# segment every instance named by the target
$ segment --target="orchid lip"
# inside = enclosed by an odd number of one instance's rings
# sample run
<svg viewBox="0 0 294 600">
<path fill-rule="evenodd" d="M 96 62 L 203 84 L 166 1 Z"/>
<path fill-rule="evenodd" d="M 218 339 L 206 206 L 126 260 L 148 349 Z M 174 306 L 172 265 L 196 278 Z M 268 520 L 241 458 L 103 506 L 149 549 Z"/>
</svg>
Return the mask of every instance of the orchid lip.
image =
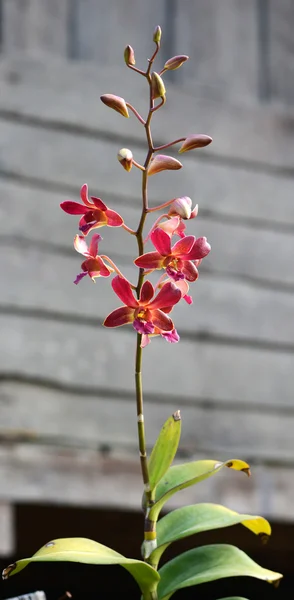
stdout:
<svg viewBox="0 0 294 600">
<path fill-rule="evenodd" d="M 83 233 L 84 233 L 88 232 L 95 223 L 95 221 L 92 222 L 87 224 L 79 227 L 79 230 Z"/>
<path fill-rule="evenodd" d="M 147 321 L 139 320 L 141 319 L 136 318 L 133 323 L 133 326 L 136 331 L 141 334 L 152 334 L 154 331 L 154 326 L 151 322 Z"/>
</svg>

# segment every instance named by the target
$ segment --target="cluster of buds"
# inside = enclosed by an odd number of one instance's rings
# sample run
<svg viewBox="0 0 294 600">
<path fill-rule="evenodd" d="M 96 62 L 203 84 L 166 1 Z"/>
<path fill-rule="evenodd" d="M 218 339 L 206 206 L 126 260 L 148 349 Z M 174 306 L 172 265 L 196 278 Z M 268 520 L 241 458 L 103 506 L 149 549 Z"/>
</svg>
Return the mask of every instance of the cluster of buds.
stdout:
<svg viewBox="0 0 294 600">
<path fill-rule="evenodd" d="M 152 64 L 160 47 L 161 31 L 157 26 L 153 38 L 156 48 L 146 71 L 137 70 L 134 49 L 130 46 L 125 47 L 124 56 L 126 66 L 146 77 L 150 88 L 150 107 L 146 121 L 132 105 L 119 96 L 108 94 L 101 96 L 102 102 L 125 117 L 129 117 L 129 109 L 144 126 L 147 132 L 148 152 L 144 166 L 134 160 L 133 152 L 127 148 L 120 149 L 116 158 L 128 173 L 134 165 L 142 171 L 143 183 L 143 204 L 141 217 L 137 231 L 130 229 L 119 214 L 106 206 L 102 200 L 94 196 L 89 197 L 87 184 L 83 185 L 80 192 L 82 203 L 66 201 L 61 204 L 61 208 L 68 214 L 81 216 L 79 223 L 79 233 L 74 240 L 74 248 L 85 257 L 74 283 L 78 284 L 87 275 L 94 281 L 99 277 L 109 277 L 114 274 L 111 284 L 114 291 L 123 304 L 108 315 L 104 321 L 104 326 L 112 328 L 130 324 L 141 337 L 141 347 L 147 346 L 152 336 L 160 336 L 172 343 L 179 341 L 179 337 L 170 314 L 176 304 L 183 300 L 192 305 L 192 298 L 189 294 L 189 285 L 198 279 L 198 269 L 201 262 L 208 254 L 211 248 L 206 238 L 187 235 L 185 221 L 193 219 L 198 215 L 198 204 L 192 210 L 192 200 L 187 196 L 175 198 L 155 207 L 149 208 L 147 201 L 147 183 L 150 176 L 166 170 L 179 170 L 183 166 L 176 158 L 160 153 L 166 148 L 180 143 L 179 154 L 208 145 L 212 140 L 209 136 L 202 134 L 192 134 L 156 148 L 151 143 L 150 122 L 154 112 L 165 103 L 166 91 L 162 76 L 166 71 L 178 69 L 189 58 L 183 54 L 168 59 L 159 73 L 151 72 Z M 138 281 L 136 285 L 127 280 L 110 257 L 98 253 L 98 243 L 103 239 L 95 232 L 89 245 L 86 241 L 86 237 L 92 230 L 102 227 L 123 227 L 128 233 L 136 236 L 141 253 L 133 262 L 139 268 Z M 169 210 L 157 218 L 145 240 L 143 238 L 143 228 L 147 214 L 167 209 Z M 155 271 L 161 271 L 155 286 L 145 277 Z M 151 251 L 145 252 L 145 245 L 149 239 L 155 248 Z M 160 99 L 159 103 L 155 106 L 156 99 Z"/>
</svg>

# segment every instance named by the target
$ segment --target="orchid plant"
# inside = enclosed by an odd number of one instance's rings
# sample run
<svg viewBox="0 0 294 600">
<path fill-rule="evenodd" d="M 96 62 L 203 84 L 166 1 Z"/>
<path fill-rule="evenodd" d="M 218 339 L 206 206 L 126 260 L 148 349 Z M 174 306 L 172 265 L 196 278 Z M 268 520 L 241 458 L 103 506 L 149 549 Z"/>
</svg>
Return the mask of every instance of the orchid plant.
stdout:
<svg viewBox="0 0 294 600">
<path fill-rule="evenodd" d="M 126 557 L 95 541 L 83 538 L 51 540 L 31 558 L 20 560 L 3 571 L 4 579 L 20 571 L 31 562 L 48 561 L 69 561 L 93 564 L 118 564 L 127 569 L 137 582 L 144 600 L 167 600 L 179 589 L 218 579 L 241 575 L 254 577 L 273 583 L 279 582 L 282 575 L 259 566 L 238 548 L 225 544 L 216 544 L 197 547 L 177 556 L 159 568 L 159 564 L 166 548 L 173 542 L 200 532 L 240 524 L 265 540 L 272 532 L 269 524 L 263 517 L 241 514 L 217 504 L 204 503 L 178 508 L 159 519 L 161 511 L 170 497 L 183 489 L 215 476 L 221 469 L 228 468 L 250 474 L 248 463 L 241 460 L 204 460 L 172 465 L 179 444 L 181 428 L 180 410 L 167 419 L 148 459 L 147 454 L 144 421 L 142 375 L 142 354 L 153 337 L 158 336 L 171 343 L 177 343 L 180 339 L 171 316 L 174 306 L 180 302 L 192 303 L 188 286 L 198 280 L 198 268 L 211 249 L 206 237 L 187 236 L 185 221 L 193 219 L 197 216 L 198 206 L 192 209 L 192 200 L 186 196 L 174 198 L 154 207 L 148 206 L 148 178 L 162 171 L 182 169 L 182 164 L 173 157 L 161 152 L 180 143 L 179 154 L 209 145 L 213 141 L 208 135 L 192 134 L 160 146 L 154 146 L 151 129 L 151 121 L 156 112 L 165 104 L 166 94 L 163 76 L 166 71 L 177 69 L 188 60 L 188 56 L 180 55 L 167 60 L 159 73 L 152 70 L 161 45 L 161 28 L 157 26 L 153 36 L 154 50 L 145 71 L 136 67 L 134 51 L 130 45 L 125 48 L 124 57 L 127 67 L 145 79 L 149 90 L 149 110 L 145 120 L 129 102 L 118 96 L 107 94 L 101 96 L 102 103 L 128 118 L 130 110 L 144 127 L 147 141 L 147 152 L 144 164 L 138 164 L 130 149 L 124 148 L 119 151 L 118 158 L 123 168 L 129 173 L 134 166 L 142 172 L 142 206 L 137 229 L 129 228 L 120 215 L 95 196 L 88 197 L 88 187 L 85 183 L 80 190 L 81 203 L 66 201 L 61 204 L 62 210 L 71 215 L 80 215 L 79 233 L 74 240 L 74 248 L 85 257 L 74 283 L 79 284 L 87 275 L 92 279 L 112 277 L 111 283 L 113 291 L 123 304 L 105 317 L 104 327 L 114 328 L 126 325 L 132 328 L 136 341 L 135 380 L 139 451 L 143 484 L 143 508 L 145 516 L 141 560 Z M 134 261 L 138 271 L 137 283 L 132 283 L 127 279 L 110 257 L 100 253 L 101 235 L 92 231 L 102 227 L 120 227 L 137 239 L 138 255 Z M 160 212 L 148 234 L 144 233 L 147 215 Z M 159 271 L 155 285 L 147 278 Z M 146 246 L 150 241 L 154 248 L 146 253 Z"/>
</svg>

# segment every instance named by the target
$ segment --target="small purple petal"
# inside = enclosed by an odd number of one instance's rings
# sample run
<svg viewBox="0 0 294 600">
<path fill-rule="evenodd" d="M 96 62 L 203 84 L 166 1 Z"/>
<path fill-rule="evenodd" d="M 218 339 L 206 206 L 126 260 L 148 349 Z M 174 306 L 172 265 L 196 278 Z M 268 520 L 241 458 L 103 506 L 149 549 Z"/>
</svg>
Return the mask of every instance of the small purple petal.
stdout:
<svg viewBox="0 0 294 600">
<path fill-rule="evenodd" d="M 161 334 L 163 338 L 167 341 L 171 343 L 177 343 L 180 339 L 180 337 L 175 328 L 172 331 L 164 333 Z"/>
<path fill-rule="evenodd" d="M 89 272 L 81 272 L 83 273 L 79 273 L 74 281 L 74 285 L 75 284 L 77 285 L 81 280 L 82 279 L 89 274 L 87 273 Z"/>
<path fill-rule="evenodd" d="M 143 321 L 137 318 L 137 319 L 134 320 L 133 325 L 133 326 L 138 333 L 143 334 L 150 334 L 154 332 L 154 325 L 150 322 Z"/>
<path fill-rule="evenodd" d="M 176 270 L 169 266 L 166 268 L 166 272 L 169 277 L 175 281 L 183 280 L 185 278 L 184 274 L 179 271 Z"/>
</svg>

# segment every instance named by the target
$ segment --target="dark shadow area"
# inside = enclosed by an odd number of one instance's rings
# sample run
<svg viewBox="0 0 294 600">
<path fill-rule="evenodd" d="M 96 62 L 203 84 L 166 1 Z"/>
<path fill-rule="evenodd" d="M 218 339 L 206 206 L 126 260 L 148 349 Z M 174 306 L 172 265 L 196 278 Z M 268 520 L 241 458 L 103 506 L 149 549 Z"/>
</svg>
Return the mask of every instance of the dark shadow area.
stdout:
<svg viewBox="0 0 294 600">
<path fill-rule="evenodd" d="M 142 514 L 129 511 L 106 510 L 45 506 L 24 505 L 16 507 L 16 524 L 17 546 L 16 555 L 1 561 L 1 568 L 18 558 L 29 556 L 51 539 L 62 537 L 88 537 L 113 548 L 125 555 L 140 558 L 139 552 L 143 519 Z M 164 556 L 165 560 L 174 556 L 176 552 L 184 551 L 196 545 L 215 543 L 227 543 L 237 545 L 263 566 L 284 573 L 284 579 L 279 588 L 275 589 L 269 584 L 248 578 L 233 578 L 199 586 L 197 590 L 197 598 L 204 600 L 214 600 L 228 596 L 239 595 L 254 600 L 265 598 L 269 600 L 293 600 L 294 575 L 292 566 L 294 561 L 293 525 L 274 523 L 272 537 L 267 545 L 262 545 L 261 541 L 241 526 L 234 527 L 198 535 L 184 540 L 168 549 Z M 117 599 L 118 593 L 125 598 L 140 598 L 140 592 L 128 573 L 121 567 L 100 567 L 66 563 L 54 564 L 30 565 L 18 575 L 2 583 L 0 595 L 2 599 L 8 598 L 37 590 L 45 590 L 48 600 L 58 600 L 66 591 L 70 591 L 74 600 L 93 600 L 98 598 Z M 177 593 L 177 598 L 195 599 L 195 587 Z"/>
</svg>

